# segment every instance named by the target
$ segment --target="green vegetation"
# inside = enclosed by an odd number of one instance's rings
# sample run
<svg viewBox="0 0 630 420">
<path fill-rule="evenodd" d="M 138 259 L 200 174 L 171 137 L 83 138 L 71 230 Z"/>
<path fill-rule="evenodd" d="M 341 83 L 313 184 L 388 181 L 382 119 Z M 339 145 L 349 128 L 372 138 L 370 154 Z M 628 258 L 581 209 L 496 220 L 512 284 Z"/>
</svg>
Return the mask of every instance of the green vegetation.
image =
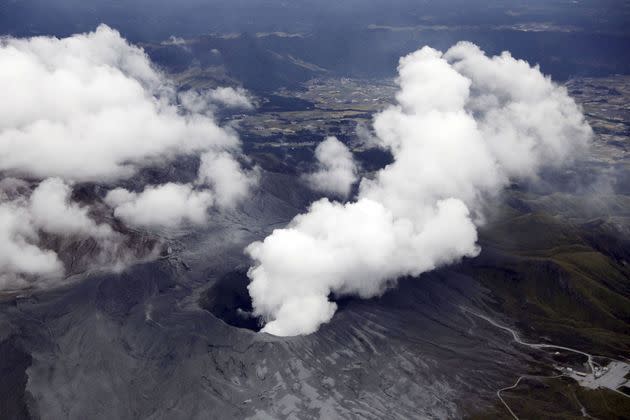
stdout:
<svg viewBox="0 0 630 420">
<path fill-rule="evenodd" d="M 620 260 L 613 255 L 601 252 L 590 239 L 588 228 L 572 224 L 560 218 L 531 213 L 512 217 L 482 232 L 481 242 L 485 250 L 479 259 L 470 261 L 466 266 L 468 273 L 478 279 L 493 292 L 499 310 L 514 318 L 522 332 L 533 338 L 548 338 L 554 343 L 576 347 L 594 353 L 616 358 L 630 356 L 630 281 L 630 268 L 625 261 Z M 607 237 L 599 235 L 600 241 L 606 241 Z"/>
<path fill-rule="evenodd" d="M 569 378 L 526 378 L 514 389 L 502 392 L 502 396 L 516 414 L 522 419 L 582 419 L 587 415 L 593 418 L 610 419 L 630 419 L 630 399 L 617 394 L 613 391 L 600 389 L 592 390 L 583 388 Z M 501 419 L 512 419 L 502 402 L 498 401 L 495 405 L 483 413 L 478 413 L 471 416 L 470 420 Z"/>
</svg>

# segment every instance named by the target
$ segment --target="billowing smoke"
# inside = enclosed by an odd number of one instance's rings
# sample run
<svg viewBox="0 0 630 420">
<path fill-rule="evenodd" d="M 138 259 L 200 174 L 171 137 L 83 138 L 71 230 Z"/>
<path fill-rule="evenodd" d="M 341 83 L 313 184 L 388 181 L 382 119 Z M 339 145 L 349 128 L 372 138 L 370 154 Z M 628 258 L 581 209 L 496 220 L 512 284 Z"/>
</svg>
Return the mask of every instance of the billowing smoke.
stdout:
<svg viewBox="0 0 630 420">
<path fill-rule="evenodd" d="M 315 190 L 336 195 L 342 197 L 347 197 L 351 190 L 352 186 L 357 180 L 357 168 L 350 150 L 341 142 L 335 137 L 328 137 L 315 148 L 315 157 L 318 164 L 318 168 L 316 172 L 309 174 L 305 177 L 310 186 Z"/>
<path fill-rule="evenodd" d="M 0 101 L 0 172 L 5 178 L 0 186 L 0 289 L 47 285 L 49 280 L 64 275 L 63 257 L 57 249 L 64 238 L 96 241 L 102 251 L 95 258 L 102 263 L 119 264 L 123 239 L 119 228 L 113 230 L 108 212 L 129 225 L 150 228 L 206 223 L 209 208 L 226 208 L 243 199 L 256 181 L 256 171 L 245 171 L 239 162 L 240 142 L 233 129 L 217 125 L 214 114 L 220 107 L 251 109 L 254 102 L 242 88 L 219 88 L 203 92 L 180 92 L 151 62 L 142 49 L 130 44 L 111 28 L 101 25 L 93 32 L 60 39 L 52 37 L 4 38 L 0 40 L 0 89 L 6 100 Z M 197 181 L 185 184 L 169 183 L 147 186 L 140 192 L 115 189 L 106 196 L 107 209 L 98 197 L 90 197 L 82 204 L 72 201 L 74 183 L 96 182 L 110 185 L 118 180 L 129 178 L 144 167 L 161 165 L 180 155 L 199 156 L 200 167 Z M 93 213 L 99 214 L 97 223 Z"/>
<path fill-rule="evenodd" d="M 481 207 L 514 177 L 535 177 L 541 167 L 565 163 L 588 144 L 592 134 L 579 109 L 564 88 L 556 85 L 536 68 L 507 54 L 489 58 L 475 45 L 462 41 L 443 54 L 427 46 L 400 59 L 397 103 L 375 116 L 373 126 L 377 142 L 391 151 L 394 161 L 369 179 L 362 179 L 356 201 L 344 204 L 322 199 L 312 204 L 308 212 L 298 216 L 285 228 L 276 230 L 261 242 L 252 243 L 245 250 L 255 263 L 248 273 L 251 280 L 249 288 L 255 314 L 267 321 L 263 331 L 281 336 L 313 333 L 333 316 L 336 306 L 329 295 L 351 295 L 367 298 L 380 295 L 400 276 L 419 274 L 479 253 L 476 226 L 482 222 Z"/>
</svg>

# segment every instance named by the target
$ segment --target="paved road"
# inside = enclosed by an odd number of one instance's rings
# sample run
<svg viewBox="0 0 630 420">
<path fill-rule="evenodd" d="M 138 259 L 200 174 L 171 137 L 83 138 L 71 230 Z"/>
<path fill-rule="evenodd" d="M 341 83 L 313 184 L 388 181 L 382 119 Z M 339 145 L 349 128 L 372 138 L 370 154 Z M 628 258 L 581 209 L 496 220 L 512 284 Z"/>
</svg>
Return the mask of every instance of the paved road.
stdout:
<svg viewBox="0 0 630 420">
<path fill-rule="evenodd" d="M 484 320 L 494 326 L 511 334 L 515 342 L 521 345 L 537 349 L 558 349 L 576 353 L 587 357 L 587 362 L 590 368 L 590 372 L 579 372 L 588 376 L 584 378 L 573 375 L 570 376 L 584 386 L 584 381 L 600 381 L 595 387 L 605 387 L 628 398 L 629 396 L 611 386 L 607 386 L 603 381 L 598 380 L 595 376 L 595 371 L 593 361 L 593 355 L 580 350 L 568 347 L 542 343 L 529 343 L 522 340 L 516 331 L 506 326 L 500 324 L 487 316 L 481 314 L 462 306 L 461 310 Z M 524 378 L 547 379 L 552 379 L 569 375 L 561 374 L 562 375 L 550 376 L 521 375 L 513 385 L 500 389 L 496 393 L 497 396 L 515 420 L 519 420 L 518 416 L 516 415 L 501 395 L 501 392 L 516 388 Z M 617 361 L 613 360 L 612 366 L 616 363 L 625 364 L 625 362 Z"/>
<path fill-rule="evenodd" d="M 501 395 L 501 392 L 516 388 L 524 378 L 541 379 L 551 379 L 560 378 L 566 375 L 546 376 L 525 375 L 521 375 L 513 385 L 500 389 L 496 393 L 497 396 L 515 420 L 520 420 L 518 416 L 516 415 Z"/>
<path fill-rule="evenodd" d="M 500 324 L 488 317 L 464 307 L 461 307 L 462 310 L 484 320 L 494 326 L 510 333 L 515 341 L 519 344 L 532 348 L 541 349 L 558 349 L 576 353 L 587 357 L 588 364 L 590 368 L 590 373 L 594 374 L 593 356 L 590 354 L 574 348 L 542 343 L 530 343 L 523 341 L 515 330 Z"/>
</svg>

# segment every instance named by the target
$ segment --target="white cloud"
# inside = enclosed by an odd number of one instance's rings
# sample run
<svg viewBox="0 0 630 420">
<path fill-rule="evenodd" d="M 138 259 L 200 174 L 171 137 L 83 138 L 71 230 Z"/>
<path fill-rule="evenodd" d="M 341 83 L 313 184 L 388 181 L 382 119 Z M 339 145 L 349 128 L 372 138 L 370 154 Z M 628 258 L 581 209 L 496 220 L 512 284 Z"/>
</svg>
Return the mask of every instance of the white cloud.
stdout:
<svg viewBox="0 0 630 420">
<path fill-rule="evenodd" d="M 358 122 L 355 131 L 357 138 L 357 146 L 367 148 L 381 147 L 381 144 L 378 138 L 374 136 L 369 127 L 363 122 Z"/>
<path fill-rule="evenodd" d="M 60 39 L 47 37 L 23 39 L 5 38 L 0 42 L 0 90 L 11 101 L 0 101 L 0 170 L 41 178 L 55 176 L 70 180 L 110 180 L 132 175 L 138 167 L 172 156 L 210 150 L 233 150 L 238 148 L 238 138 L 232 131 L 220 128 L 210 116 L 197 113 L 181 114 L 175 104 L 174 88 L 154 67 L 141 49 L 128 43 L 115 31 L 102 24 L 95 32 Z"/>
<path fill-rule="evenodd" d="M 216 110 L 217 106 L 221 106 L 227 108 L 231 108 L 247 110 L 252 110 L 255 106 L 253 100 L 245 89 L 239 87 L 235 89 L 231 87 L 218 87 L 218 88 L 200 92 L 194 90 L 190 90 L 180 93 L 178 96 L 180 102 L 183 107 L 190 112 L 204 114 L 211 116 Z"/>
<path fill-rule="evenodd" d="M 105 202 L 114 209 L 114 215 L 129 225 L 138 227 L 153 228 L 165 227 L 172 228 L 187 224 L 200 225 L 207 222 L 208 212 L 211 208 L 229 209 L 245 198 L 258 180 L 259 172 L 258 167 L 245 172 L 239 163 L 228 153 L 207 152 L 201 155 L 196 185 L 191 184 L 169 183 L 153 186 L 147 186 L 140 194 L 121 188 L 112 189 L 105 198 Z"/>
<path fill-rule="evenodd" d="M 43 181 L 30 193 L 30 197 L 26 198 L 28 186 L 23 181 L 13 180 L 3 181 L 0 197 L 4 202 L 0 203 L 0 290 L 42 285 L 48 283 L 52 284 L 66 272 L 56 252 L 42 245 L 40 231 L 63 237 L 70 236 L 81 238 L 92 237 L 113 250 L 117 249 L 119 237 L 108 225 L 96 223 L 89 215 L 89 209 L 71 201 L 71 187 L 58 178 L 51 178 Z M 96 260 L 108 260 L 112 265 L 116 263 L 114 255 L 104 253 L 92 256 Z"/>
<path fill-rule="evenodd" d="M 331 293 L 366 298 L 380 295 L 397 277 L 422 273 L 478 253 L 476 224 L 483 201 L 496 195 L 511 177 L 534 176 L 542 166 L 563 164 L 588 143 L 592 134 L 579 109 L 562 88 L 555 85 L 535 68 L 506 54 L 490 59 L 470 43 L 459 43 L 445 54 L 427 47 L 400 59 L 397 104 L 376 115 L 373 126 L 378 144 L 391 150 L 394 160 L 371 179 L 362 179 L 357 202 L 342 205 L 324 199 L 314 203 L 307 213 L 298 216 L 284 229 L 277 229 L 263 241 L 250 244 L 246 250 L 255 263 L 248 274 L 251 279 L 249 289 L 255 314 L 268 321 L 263 331 L 278 335 L 309 334 L 331 319 L 336 307 L 328 298 Z"/>
<path fill-rule="evenodd" d="M 217 205 L 224 208 L 230 208 L 246 197 L 253 186 L 257 184 L 259 177 L 259 172 L 258 168 L 248 171 L 244 171 L 234 157 L 226 153 L 216 153 L 209 152 L 202 155 L 198 175 L 198 184 L 211 186 L 215 196 Z"/>
<path fill-rule="evenodd" d="M 0 228 L 0 289 L 36 284 L 40 286 L 50 279 L 62 277 L 67 254 L 54 252 L 72 241 L 90 241 L 90 259 L 94 266 L 115 266 L 126 263 L 142 250 L 126 248 L 125 238 L 106 224 L 98 224 L 91 218 L 91 209 L 71 201 L 71 186 L 74 181 L 109 182 L 132 176 L 139 168 L 164 162 L 178 155 L 200 155 L 202 163 L 200 182 L 217 191 L 195 189 L 192 185 L 167 184 L 147 188 L 138 194 L 116 189 L 108 195 L 108 203 L 115 203 L 115 215 L 136 227 L 173 226 L 184 223 L 198 224 L 206 222 L 208 208 L 213 205 L 228 207 L 244 197 L 257 178 L 241 168 L 234 156 L 240 153 L 240 141 L 233 129 L 218 126 L 213 115 L 218 106 L 252 108 L 252 101 L 243 89 L 219 88 L 200 95 L 193 92 L 178 96 L 172 83 L 154 66 L 141 48 L 131 45 L 116 31 L 102 24 L 93 32 L 64 38 L 42 37 L 19 39 L 9 37 L 0 39 L 0 91 L 8 99 L 0 102 L 0 171 L 9 178 L 0 181 L 0 204 L 3 217 Z M 44 179 L 32 192 L 29 183 L 17 178 Z M 173 38 L 170 42 L 179 45 L 181 40 Z"/>
<path fill-rule="evenodd" d="M 183 38 L 171 35 L 167 40 L 161 42 L 161 45 L 169 46 L 171 45 L 185 47 L 188 43 L 188 41 Z"/>
<path fill-rule="evenodd" d="M 316 172 L 307 175 L 306 179 L 310 186 L 315 190 L 334 194 L 343 197 L 347 197 L 351 190 L 352 186 L 357 181 L 357 168 L 352 154 L 348 148 L 335 137 L 329 137 L 319 144 L 315 150 L 315 156 L 318 163 L 318 168 Z"/>
<path fill-rule="evenodd" d="M 254 108 L 254 104 L 250 96 L 246 90 L 242 88 L 223 87 L 219 87 L 208 92 L 209 98 L 214 102 L 229 108 L 239 108 L 247 110 L 250 110 Z"/>
<path fill-rule="evenodd" d="M 0 290 L 18 289 L 29 285 L 29 279 L 36 276 L 44 280 L 48 278 L 62 275 L 64 271 L 63 265 L 57 257 L 56 253 L 50 250 L 42 249 L 38 246 L 39 236 L 27 208 L 17 203 L 0 203 Z"/>
<path fill-rule="evenodd" d="M 188 184 L 167 183 L 159 186 L 149 186 L 139 193 L 130 192 L 121 188 L 110 191 L 105 198 L 106 203 L 114 208 L 114 214 L 128 225 L 142 227 L 175 227 L 182 224 L 204 224 L 207 220 L 207 211 L 214 203 L 214 198 L 212 192 L 205 190 L 198 191 Z"/>
<path fill-rule="evenodd" d="M 41 182 L 31 195 L 29 208 L 34 224 L 45 232 L 61 235 L 80 235 L 101 238 L 113 235 L 113 231 L 109 225 L 95 223 L 89 216 L 87 207 L 82 207 L 75 203 L 70 201 L 71 188 L 58 178 L 50 178 Z"/>
<path fill-rule="evenodd" d="M 207 222 L 208 212 L 211 208 L 230 209 L 245 198 L 258 180 L 259 172 L 258 167 L 248 171 L 243 170 L 240 164 L 228 153 L 207 152 L 201 155 L 197 181 L 193 184 L 168 183 L 154 186 L 147 186 L 141 193 L 134 193 L 122 188 L 111 190 L 105 198 L 105 202 L 114 209 L 114 215 L 129 225 L 138 227 L 153 228 L 165 227 L 172 228 L 187 224 L 200 225 Z"/>
</svg>

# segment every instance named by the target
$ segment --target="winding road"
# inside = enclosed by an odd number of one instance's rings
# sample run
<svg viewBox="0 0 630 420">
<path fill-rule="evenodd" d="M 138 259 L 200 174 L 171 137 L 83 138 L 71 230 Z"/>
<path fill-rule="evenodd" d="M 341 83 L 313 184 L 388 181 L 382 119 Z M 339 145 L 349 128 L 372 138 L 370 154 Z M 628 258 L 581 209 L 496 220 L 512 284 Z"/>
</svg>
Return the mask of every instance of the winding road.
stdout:
<svg viewBox="0 0 630 420">
<path fill-rule="evenodd" d="M 547 376 L 523 375 L 519 376 L 517 380 L 513 385 L 503 388 L 499 389 L 496 394 L 499 399 L 509 412 L 515 420 L 520 420 L 519 418 L 513 411 L 507 403 L 501 396 L 501 392 L 516 388 L 524 378 L 541 379 L 551 379 L 560 378 L 566 375 L 561 375 L 551 376 Z"/>
<path fill-rule="evenodd" d="M 485 321 L 494 326 L 511 334 L 515 342 L 524 346 L 536 349 L 551 349 L 562 350 L 582 355 L 586 357 L 590 372 L 575 372 L 581 375 L 591 375 L 595 376 L 595 369 L 593 361 L 593 355 L 580 350 L 568 347 L 542 343 L 530 343 L 523 341 L 515 330 L 500 324 L 487 316 L 476 312 L 466 307 L 460 306 L 461 310 Z M 553 376 L 546 376 L 524 375 L 519 376 L 516 382 L 512 385 L 498 390 L 496 394 L 499 399 L 515 420 L 519 420 L 519 417 L 513 411 L 501 395 L 502 392 L 514 389 L 519 385 L 522 380 L 526 378 L 539 379 L 552 379 L 570 375 L 563 374 Z M 626 397 L 630 397 L 615 388 L 605 387 L 611 390 Z M 571 376 L 574 380 L 577 377 Z M 610 359 L 617 363 L 614 359 Z"/>
<path fill-rule="evenodd" d="M 541 343 L 530 343 L 523 341 L 515 330 L 500 324 L 488 317 L 464 307 L 461 307 L 462 310 L 484 320 L 494 326 L 510 333 L 515 341 L 519 344 L 532 348 L 541 349 L 558 349 L 576 353 L 587 357 L 587 362 L 590 368 L 590 373 L 594 374 L 595 370 L 594 371 L 593 357 L 592 355 L 582 351 L 568 347 L 561 346 Z"/>
</svg>

